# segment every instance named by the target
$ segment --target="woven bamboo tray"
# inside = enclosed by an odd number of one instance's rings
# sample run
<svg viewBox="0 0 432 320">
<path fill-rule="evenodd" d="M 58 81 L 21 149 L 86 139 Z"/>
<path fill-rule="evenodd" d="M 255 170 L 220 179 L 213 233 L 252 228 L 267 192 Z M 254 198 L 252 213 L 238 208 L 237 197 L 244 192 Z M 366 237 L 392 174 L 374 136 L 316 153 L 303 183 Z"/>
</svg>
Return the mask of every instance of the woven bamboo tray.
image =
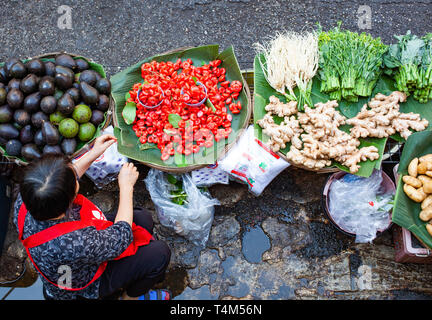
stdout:
<svg viewBox="0 0 432 320">
<path fill-rule="evenodd" d="M 57 55 L 62 54 L 67 54 L 73 57 L 78 58 L 83 58 L 89 62 L 96 63 L 95 61 L 89 58 L 85 57 L 81 55 L 70 53 L 64 51 L 48 53 L 27 58 L 21 60 L 25 62 L 32 59 L 40 59 L 43 61 L 54 59 Z M 105 121 L 99 125 L 98 130 L 95 135 L 96 136 L 98 131 L 102 131 L 108 127 L 111 122 L 114 109 L 114 101 L 110 93 L 109 100 L 109 107 L 105 114 Z M 68 158 L 72 159 L 76 158 L 82 155 L 91 149 L 94 143 L 94 138 L 84 145 Z M 0 148 L 0 154 L 8 161 L 17 165 L 22 166 L 26 165 L 29 163 L 17 157 L 7 156 L 4 149 Z"/>
<path fill-rule="evenodd" d="M 246 112 L 246 118 L 235 139 L 225 146 L 223 150 L 218 153 L 217 161 L 218 160 L 222 159 L 226 154 L 238 140 L 242 134 L 247 128 L 252 118 L 252 107 L 251 94 L 249 86 L 242 73 L 242 76 L 240 80 L 243 84 L 243 89 L 246 96 L 247 104 L 246 106 L 243 106 L 242 111 L 245 110 Z M 188 172 L 202 168 L 207 166 L 209 164 L 195 164 L 189 165 L 185 167 L 176 167 L 162 166 L 154 163 L 148 162 L 138 161 L 145 165 L 158 170 L 170 173 L 176 174 L 180 174 Z M 159 54 L 161 56 L 165 55 L 178 53 L 189 49 L 193 49 L 195 47 L 182 47 Z M 113 111 L 113 126 L 118 129 L 119 126 L 119 121 L 117 112 Z"/>
</svg>

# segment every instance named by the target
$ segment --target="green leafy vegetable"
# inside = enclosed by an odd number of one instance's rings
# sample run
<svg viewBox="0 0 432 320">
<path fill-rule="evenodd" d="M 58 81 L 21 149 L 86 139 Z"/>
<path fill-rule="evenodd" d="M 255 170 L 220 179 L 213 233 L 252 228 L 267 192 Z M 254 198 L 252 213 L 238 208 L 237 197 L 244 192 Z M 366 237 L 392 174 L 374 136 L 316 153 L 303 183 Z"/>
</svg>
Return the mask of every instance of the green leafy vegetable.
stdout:
<svg viewBox="0 0 432 320">
<path fill-rule="evenodd" d="M 130 102 L 126 104 L 122 112 L 123 120 L 124 118 L 125 123 L 129 125 L 131 124 L 135 121 L 136 113 L 136 105 L 134 102 Z"/>
<path fill-rule="evenodd" d="M 374 38 L 364 32 L 360 34 L 346 30 L 341 30 L 340 23 L 334 29 L 324 32 L 319 26 L 319 50 L 320 54 L 319 63 L 319 75 L 321 79 L 321 92 L 329 94 L 330 99 L 340 100 L 344 99 L 350 102 L 357 102 L 360 97 L 366 97 L 370 96 L 382 72 L 383 57 L 388 47 L 382 43 L 380 38 Z"/>
<path fill-rule="evenodd" d="M 413 97 L 421 103 L 425 103 L 432 98 L 432 35 L 430 32 L 421 38 L 413 34 L 408 30 L 405 35 L 395 36 L 398 42 L 391 45 L 388 52 L 384 58 L 384 64 L 386 68 L 386 73 L 393 76 L 398 90 L 403 92 L 408 95 L 413 94 Z"/>
<path fill-rule="evenodd" d="M 180 120 L 182 120 L 181 116 L 180 116 L 177 114 L 169 114 L 168 116 L 168 120 L 171 125 L 175 128 L 179 128 L 179 126 L 178 124 Z"/>
<path fill-rule="evenodd" d="M 173 175 L 167 173 L 166 178 L 167 176 L 167 180 L 172 186 L 173 184 L 173 188 L 174 189 L 170 190 L 171 200 L 174 203 L 179 205 L 183 205 L 187 203 L 187 199 L 188 197 L 186 192 L 184 191 L 183 186 L 182 180 L 178 179 Z"/>
<path fill-rule="evenodd" d="M 139 143 L 139 150 L 142 151 L 152 149 L 157 149 L 157 145 L 153 143 L 147 143 L 143 144 Z"/>
</svg>

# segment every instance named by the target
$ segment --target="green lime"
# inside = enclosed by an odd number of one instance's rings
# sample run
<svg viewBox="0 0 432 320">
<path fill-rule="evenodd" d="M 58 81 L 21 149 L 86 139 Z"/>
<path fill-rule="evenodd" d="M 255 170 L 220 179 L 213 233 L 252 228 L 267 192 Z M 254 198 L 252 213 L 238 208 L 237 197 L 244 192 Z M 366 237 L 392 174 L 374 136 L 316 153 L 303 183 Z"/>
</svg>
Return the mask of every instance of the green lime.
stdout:
<svg viewBox="0 0 432 320">
<path fill-rule="evenodd" d="M 70 118 L 66 118 L 61 121 L 59 125 L 59 132 L 63 137 L 68 138 L 72 138 L 76 136 L 78 134 L 79 130 L 79 125 L 75 120 Z"/>
<path fill-rule="evenodd" d="M 55 125 L 57 125 L 64 119 L 66 119 L 66 116 L 61 113 L 62 112 L 56 111 L 54 113 L 50 114 L 50 118 L 49 118 L 51 123 Z"/>
<path fill-rule="evenodd" d="M 81 124 L 89 122 L 91 118 L 92 114 L 91 108 L 84 104 L 80 104 L 76 106 L 75 106 L 74 110 L 72 114 L 72 118 L 76 121 Z"/>
<path fill-rule="evenodd" d="M 92 139 L 94 135 L 96 132 L 96 128 L 92 123 L 88 122 L 87 123 L 81 124 L 79 128 L 78 137 L 81 141 L 86 142 Z"/>
</svg>

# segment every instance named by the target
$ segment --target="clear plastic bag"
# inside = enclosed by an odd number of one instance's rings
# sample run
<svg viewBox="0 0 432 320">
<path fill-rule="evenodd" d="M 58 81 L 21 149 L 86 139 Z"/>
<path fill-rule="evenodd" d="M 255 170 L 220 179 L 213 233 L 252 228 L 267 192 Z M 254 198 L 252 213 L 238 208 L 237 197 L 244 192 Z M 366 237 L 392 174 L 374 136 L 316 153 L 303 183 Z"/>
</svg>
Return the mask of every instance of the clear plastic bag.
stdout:
<svg viewBox="0 0 432 320">
<path fill-rule="evenodd" d="M 221 204 L 218 200 L 211 197 L 209 192 L 199 189 L 193 182 L 189 173 L 175 176 L 167 174 L 159 170 L 151 169 L 146 177 L 145 182 L 147 188 L 155 205 L 160 223 L 166 227 L 171 228 L 184 237 L 198 246 L 205 247 L 208 239 L 214 216 L 214 206 Z M 181 183 L 181 190 L 172 182 L 167 179 L 172 178 Z"/>
<path fill-rule="evenodd" d="M 394 196 L 394 192 L 385 192 L 382 187 L 382 171 L 374 170 L 373 174 L 367 178 L 349 174 L 344 175 L 342 179 L 334 181 L 331 186 L 329 194 L 329 210 L 334 221 L 343 229 L 356 234 L 356 243 L 363 243 L 372 242 L 376 237 L 377 231 L 385 229 L 389 226 L 389 213 L 393 206 L 392 203 Z"/>
</svg>

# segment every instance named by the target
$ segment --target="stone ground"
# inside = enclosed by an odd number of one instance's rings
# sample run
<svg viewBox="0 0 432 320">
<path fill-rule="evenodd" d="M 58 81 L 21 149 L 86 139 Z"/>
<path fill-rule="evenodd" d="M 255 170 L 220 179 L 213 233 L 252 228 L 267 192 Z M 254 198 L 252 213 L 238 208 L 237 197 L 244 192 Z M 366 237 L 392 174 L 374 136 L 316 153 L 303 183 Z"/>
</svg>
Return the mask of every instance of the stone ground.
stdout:
<svg viewBox="0 0 432 320">
<path fill-rule="evenodd" d="M 339 232 L 328 220 L 321 206 L 321 193 L 328 175 L 317 174 L 291 167 L 282 172 L 258 198 L 248 192 L 246 186 L 233 182 L 228 185 L 217 185 L 210 188 L 211 195 L 220 200 L 221 205 L 216 207 L 214 220 L 207 246 L 201 250 L 157 223 L 156 230 L 159 236 L 168 243 L 172 251 L 172 258 L 166 281 L 161 285 L 171 289 L 177 299 L 432 299 L 432 274 L 430 265 L 396 263 L 394 259 L 395 252 L 391 230 L 385 232 L 372 244 L 356 244 L 353 238 Z M 324 28 L 333 27 L 339 19 L 345 27 L 358 31 L 359 6 L 363 4 L 356 1 L 316 1 L 188 0 L 146 1 L 16 1 L 0 1 L 0 62 L 15 54 L 22 58 L 60 50 L 82 54 L 106 66 L 107 74 L 111 75 L 148 56 L 178 47 L 218 43 L 223 48 L 233 44 L 242 69 L 251 69 L 254 52 L 250 45 L 279 30 L 311 28 L 319 21 Z M 404 33 L 409 29 L 418 34 L 430 31 L 432 2 L 428 1 L 377 1 L 368 2 L 372 15 L 370 33 L 390 44 L 393 34 Z M 14 228 L 10 225 L 0 263 L 0 282 L 13 279 L 21 273 L 26 254 L 17 240 Z M 91 182 L 83 182 L 82 192 L 107 212 L 117 208 L 117 185 L 115 181 L 102 190 L 97 190 Z M 149 168 L 139 164 L 141 179 L 136 188 L 135 203 L 151 209 L 157 222 L 157 216 L 143 181 Z M 62 13 L 57 11 L 60 5 L 68 5 L 72 10 L 72 29 L 59 30 L 57 22 Z M 34 270 L 27 264 L 27 271 L 16 286 L 27 287 L 36 281 Z"/>
</svg>

